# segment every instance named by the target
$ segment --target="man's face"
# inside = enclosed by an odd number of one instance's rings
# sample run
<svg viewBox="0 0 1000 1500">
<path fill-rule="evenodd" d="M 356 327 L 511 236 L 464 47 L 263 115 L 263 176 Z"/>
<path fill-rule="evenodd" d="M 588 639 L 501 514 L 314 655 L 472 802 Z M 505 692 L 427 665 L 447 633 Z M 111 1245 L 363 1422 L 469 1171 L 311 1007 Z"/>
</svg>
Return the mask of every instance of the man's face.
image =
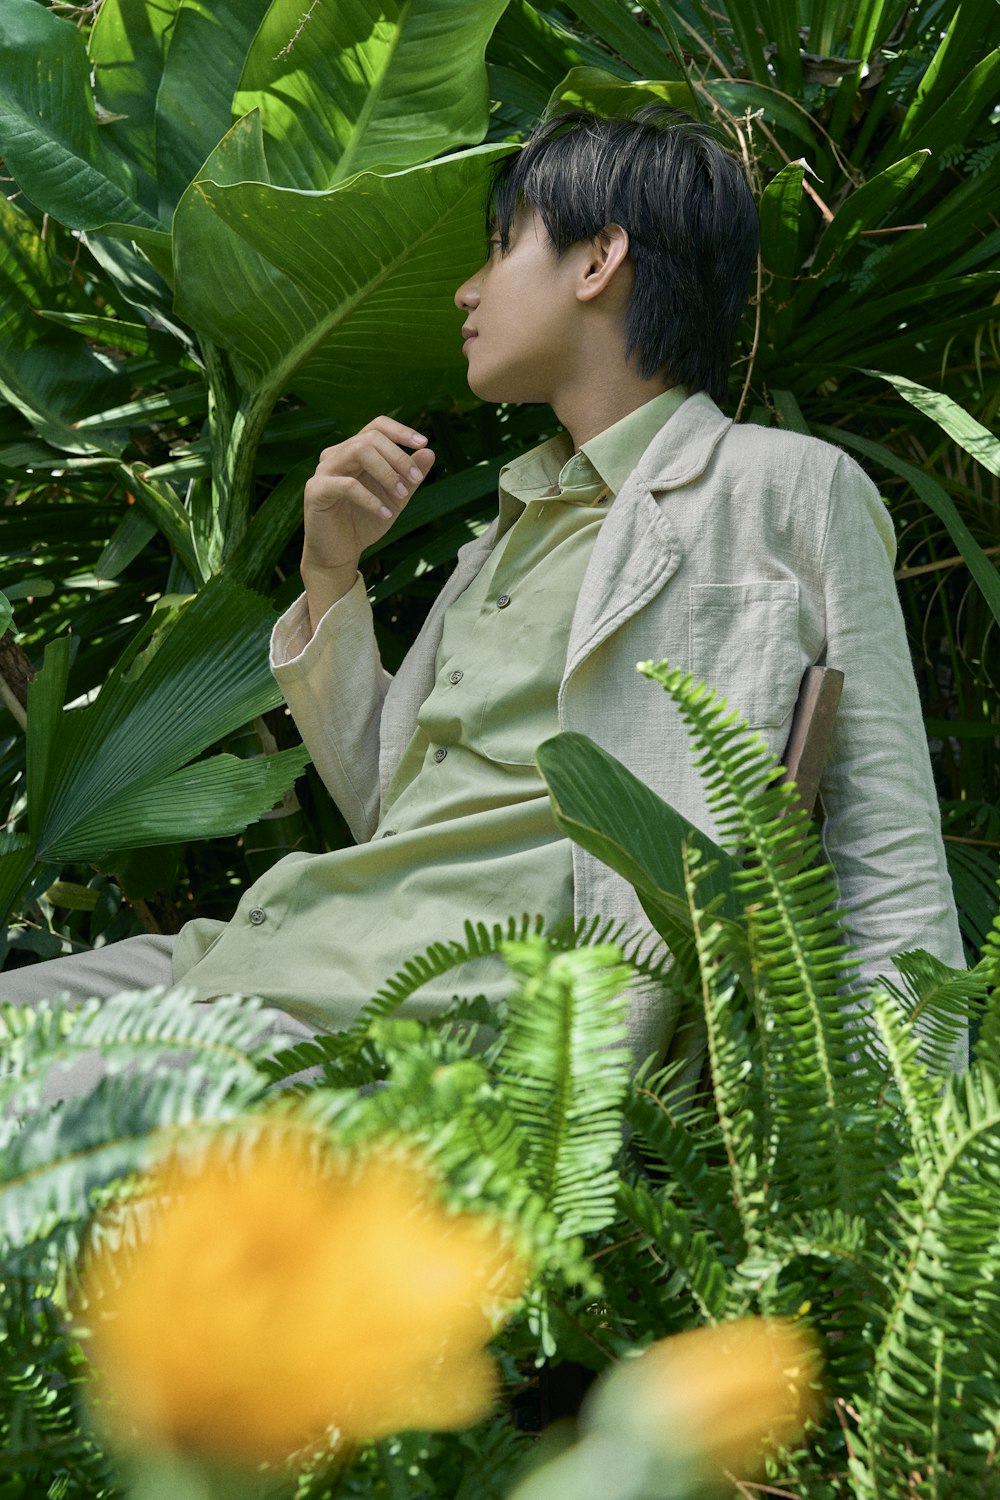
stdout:
<svg viewBox="0 0 1000 1500">
<path fill-rule="evenodd" d="M 507 255 L 500 254 L 499 233 L 490 243 L 490 255 L 484 266 L 457 289 L 454 302 L 468 316 L 462 329 L 470 389 L 482 399 L 492 402 L 552 402 L 572 364 L 580 308 L 575 292 L 579 258 L 573 246 L 560 260 L 539 217 L 533 212 L 521 210 L 514 220 Z"/>
</svg>

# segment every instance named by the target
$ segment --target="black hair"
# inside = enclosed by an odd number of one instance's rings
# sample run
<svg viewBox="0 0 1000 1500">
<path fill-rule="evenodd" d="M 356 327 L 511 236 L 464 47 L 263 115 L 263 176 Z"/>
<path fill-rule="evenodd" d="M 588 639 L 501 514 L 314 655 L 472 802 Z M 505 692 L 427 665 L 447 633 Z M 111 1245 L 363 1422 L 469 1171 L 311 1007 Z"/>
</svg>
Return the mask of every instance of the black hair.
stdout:
<svg viewBox="0 0 1000 1500">
<path fill-rule="evenodd" d="M 543 120 L 518 153 L 499 164 L 486 207 L 491 234 L 499 237 L 501 254 L 507 252 L 515 216 L 520 209 L 537 210 L 558 256 L 578 241 L 594 239 L 607 225 L 618 224 L 628 232 L 635 280 L 626 316 L 626 358 L 633 358 L 643 379 L 661 371 L 693 392 L 705 389 L 717 402 L 725 398 L 733 345 L 748 294 L 759 243 L 759 219 L 743 164 L 708 128 L 680 111 L 654 103 L 630 117 L 604 118 L 579 109 Z"/>
</svg>

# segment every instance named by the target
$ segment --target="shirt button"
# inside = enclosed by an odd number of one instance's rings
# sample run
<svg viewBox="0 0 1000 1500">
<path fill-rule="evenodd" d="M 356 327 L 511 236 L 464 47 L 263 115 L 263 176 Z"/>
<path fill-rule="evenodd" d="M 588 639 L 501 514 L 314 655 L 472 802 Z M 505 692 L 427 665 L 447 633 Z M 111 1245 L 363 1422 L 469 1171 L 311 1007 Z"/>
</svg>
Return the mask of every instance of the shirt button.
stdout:
<svg viewBox="0 0 1000 1500">
<path fill-rule="evenodd" d="M 444 748 L 439 748 L 434 751 L 433 757 L 434 761 L 440 763 L 447 757 L 447 750 Z"/>
<path fill-rule="evenodd" d="M 264 923 L 266 919 L 266 915 L 265 911 L 259 908 L 253 908 L 249 914 L 249 919 L 252 925 L 258 926 Z"/>
<path fill-rule="evenodd" d="M 506 594 L 501 594 L 496 601 L 496 605 L 498 609 L 502 609 L 507 608 L 511 601 L 510 596 Z"/>
<path fill-rule="evenodd" d="M 457 669 L 449 674 L 449 682 L 454 685 L 460 682 L 464 675 L 462 671 Z"/>
</svg>

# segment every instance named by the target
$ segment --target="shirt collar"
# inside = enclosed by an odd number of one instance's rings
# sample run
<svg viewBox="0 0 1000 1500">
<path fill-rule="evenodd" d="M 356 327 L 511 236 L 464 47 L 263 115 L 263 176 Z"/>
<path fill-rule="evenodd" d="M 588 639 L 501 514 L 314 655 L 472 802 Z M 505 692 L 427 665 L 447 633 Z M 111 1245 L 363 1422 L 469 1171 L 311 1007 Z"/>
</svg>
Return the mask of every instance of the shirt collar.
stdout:
<svg viewBox="0 0 1000 1500">
<path fill-rule="evenodd" d="M 500 470 L 500 533 L 506 530 L 529 501 L 573 495 L 574 491 L 592 496 L 594 491 L 606 485 L 615 496 L 653 439 L 688 396 L 684 387 L 676 386 L 656 396 L 583 444 L 580 452 L 572 453 L 570 436 L 564 432 L 511 461 Z"/>
<path fill-rule="evenodd" d="M 655 436 L 687 398 L 685 387 L 675 386 L 648 401 L 582 445 L 580 452 L 572 457 L 563 469 L 563 476 L 569 478 L 576 465 L 587 465 L 591 473 L 596 472 L 613 493 L 617 494 Z"/>
</svg>

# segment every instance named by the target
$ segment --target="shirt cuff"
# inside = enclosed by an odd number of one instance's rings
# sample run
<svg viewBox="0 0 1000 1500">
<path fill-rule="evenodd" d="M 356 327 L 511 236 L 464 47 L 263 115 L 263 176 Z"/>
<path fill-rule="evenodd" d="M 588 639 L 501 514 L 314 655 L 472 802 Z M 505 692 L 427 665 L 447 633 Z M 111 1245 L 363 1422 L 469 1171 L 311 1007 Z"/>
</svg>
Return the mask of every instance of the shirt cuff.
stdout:
<svg viewBox="0 0 1000 1500">
<path fill-rule="evenodd" d="M 363 577 L 359 573 L 349 592 L 329 607 L 318 623 L 315 632 L 311 631 L 307 599 L 304 592 L 274 624 L 270 641 L 270 668 L 279 680 L 296 677 L 310 668 L 310 659 L 321 653 L 331 637 L 360 618 L 371 614 Z"/>
</svg>

